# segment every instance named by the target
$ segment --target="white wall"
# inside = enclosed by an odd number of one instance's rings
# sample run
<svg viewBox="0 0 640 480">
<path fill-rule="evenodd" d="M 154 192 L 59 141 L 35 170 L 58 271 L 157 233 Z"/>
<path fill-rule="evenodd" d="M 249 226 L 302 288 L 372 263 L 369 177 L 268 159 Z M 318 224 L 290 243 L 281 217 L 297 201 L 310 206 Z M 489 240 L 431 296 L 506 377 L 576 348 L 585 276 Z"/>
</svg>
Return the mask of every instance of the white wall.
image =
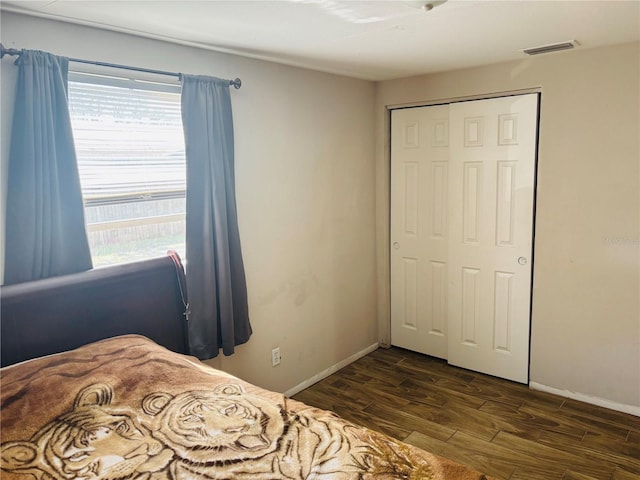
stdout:
<svg viewBox="0 0 640 480">
<path fill-rule="evenodd" d="M 378 277 L 379 322 L 382 341 L 389 342 L 388 206 L 389 192 L 389 119 L 386 106 L 434 101 L 540 87 L 542 92 L 538 174 L 530 377 L 533 383 L 568 393 L 573 392 L 580 398 L 640 412 L 640 124 L 640 48 L 638 44 L 559 53 L 477 68 L 378 83 L 376 106 L 376 126 Z"/>
<path fill-rule="evenodd" d="M 236 178 L 240 231 L 249 291 L 249 306 L 254 335 L 246 345 L 238 347 L 234 356 L 215 359 L 212 364 L 264 387 L 284 391 L 377 342 L 375 275 L 375 240 L 374 83 L 367 82 L 74 25 L 3 12 L 1 35 L 5 47 L 40 49 L 67 56 L 166 70 L 242 79 L 242 90 L 232 90 L 236 144 Z M 2 60 L 2 165 L 5 170 L 15 75 L 10 58 Z M 270 350 L 279 345 L 282 352 L 282 365 L 272 368 Z"/>
</svg>

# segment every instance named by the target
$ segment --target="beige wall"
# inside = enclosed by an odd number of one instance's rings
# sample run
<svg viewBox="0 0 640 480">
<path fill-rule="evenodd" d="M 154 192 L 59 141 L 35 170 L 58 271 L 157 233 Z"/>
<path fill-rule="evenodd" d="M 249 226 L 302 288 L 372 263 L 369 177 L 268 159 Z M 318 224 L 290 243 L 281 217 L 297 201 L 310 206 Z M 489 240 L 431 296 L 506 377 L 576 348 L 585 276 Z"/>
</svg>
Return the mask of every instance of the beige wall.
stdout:
<svg viewBox="0 0 640 480">
<path fill-rule="evenodd" d="M 249 291 L 249 307 L 254 333 L 250 341 L 237 349 L 235 356 L 216 359 L 212 364 L 267 388 L 284 391 L 377 342 L 375 275 L 375 248 L 374 83 L 362 81 L 57 22 L 2 13 L 2 42 L 8 47 L 40 49 L 63 55 L 159 69 L 243 79 L 242 90 L 232 90 L 236 143 L 236 177 L 240 230 Z M 15 75 L 9 59 L 2 60 L 2 165 L 6 166 L 6 149 Z M 274 369 L 271 365 L 271 348 L 280 346 L 283 363 Z"/>
<path fill-rule="evenodd" d="M 542 94 L 540 129 L 530 370 L 531 381 L 552 388 L 607 400 L 619 404 L 640 407 L 640 283 L 639 276 L 640 226 L 640 122 L 640 49 L 638 43 L 620 46 L 553 54 L 502 64 L 378 83 L 376 102 L 376 124 L 378 299 L 378 317 L 382 341 L 388 342 L 389 308 L 388 270 L 389 128 L 387 105 L 418 103 L 540 87 Z"/>
</svg>

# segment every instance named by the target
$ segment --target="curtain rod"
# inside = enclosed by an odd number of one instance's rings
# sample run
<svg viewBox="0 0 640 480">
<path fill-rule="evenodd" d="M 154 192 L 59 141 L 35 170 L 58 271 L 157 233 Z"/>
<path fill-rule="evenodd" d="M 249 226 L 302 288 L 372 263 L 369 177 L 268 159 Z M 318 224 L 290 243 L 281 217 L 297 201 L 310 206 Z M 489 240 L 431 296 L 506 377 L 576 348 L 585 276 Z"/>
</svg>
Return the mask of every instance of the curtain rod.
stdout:
<svg viewBox="0 0 640 480">
<path fill-rule="evenodd" d="M 71 62 L 80 63 L 128 70 L 176 77 L 180 77 L 180 73 L 145 68 L 104 62 L 73 58 L 67 58 Z M 0 43 L 0 59 L 6 55 L 13 56 L 20 56 L 23 51 L 12 48 L 6 49 L 2 43 Z M 240 77 L 233 80 L 228 80 L 230 86 L 232 86 L 236 89 L 240 89 L 242 84 Z"/>
</svg>

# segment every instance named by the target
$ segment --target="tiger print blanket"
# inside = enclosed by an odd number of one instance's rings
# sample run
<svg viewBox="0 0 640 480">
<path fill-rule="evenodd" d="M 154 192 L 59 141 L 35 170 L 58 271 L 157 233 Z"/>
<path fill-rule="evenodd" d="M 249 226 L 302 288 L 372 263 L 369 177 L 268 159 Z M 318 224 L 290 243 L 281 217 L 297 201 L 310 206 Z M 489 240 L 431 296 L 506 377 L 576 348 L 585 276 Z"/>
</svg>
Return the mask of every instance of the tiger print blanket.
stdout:
<svg viewBox="0 0 640 480">
<path fill-rule="evenodd" d="M 140 336 L 128 335 L 94 343 L 72 351 L 33 360 L 1 369 L 1 467 L 3 480 L 119 480 L 298 479 L 340 480 L 355 479 L 425 479 L 478 480 L 486 478 L 464 467 L 362 427 L 346 422 L 332 413 L 314 408 L 257 387 L 204 365 L 193 358 L 173 353 Z"/>
</svg>

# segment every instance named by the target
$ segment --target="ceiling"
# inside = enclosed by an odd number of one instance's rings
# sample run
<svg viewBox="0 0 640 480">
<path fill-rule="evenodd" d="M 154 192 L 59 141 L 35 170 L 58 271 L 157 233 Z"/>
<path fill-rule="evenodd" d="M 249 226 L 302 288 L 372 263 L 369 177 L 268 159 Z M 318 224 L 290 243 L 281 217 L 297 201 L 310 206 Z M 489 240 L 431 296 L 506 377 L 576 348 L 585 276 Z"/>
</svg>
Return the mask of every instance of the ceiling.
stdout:
<svg viewBox="0 0 640 480">
<path fill-rule="evenodd" d="M 576 40 L 583 49 L 640 40 L 640 1 L 530 0 L 515 1 L 465 0 L 432 1 L 436 6 L 429 11 L 422 7 L 429 1 L 399 0 L 293 0 L 123 1 L 79 0 L 1 1 L 2 10 L 25 13 L 213 50 L 262 59 L 370 80 L 383 80 L 525 58 L 522 49 L 560 42 Z"/>
</svg>

